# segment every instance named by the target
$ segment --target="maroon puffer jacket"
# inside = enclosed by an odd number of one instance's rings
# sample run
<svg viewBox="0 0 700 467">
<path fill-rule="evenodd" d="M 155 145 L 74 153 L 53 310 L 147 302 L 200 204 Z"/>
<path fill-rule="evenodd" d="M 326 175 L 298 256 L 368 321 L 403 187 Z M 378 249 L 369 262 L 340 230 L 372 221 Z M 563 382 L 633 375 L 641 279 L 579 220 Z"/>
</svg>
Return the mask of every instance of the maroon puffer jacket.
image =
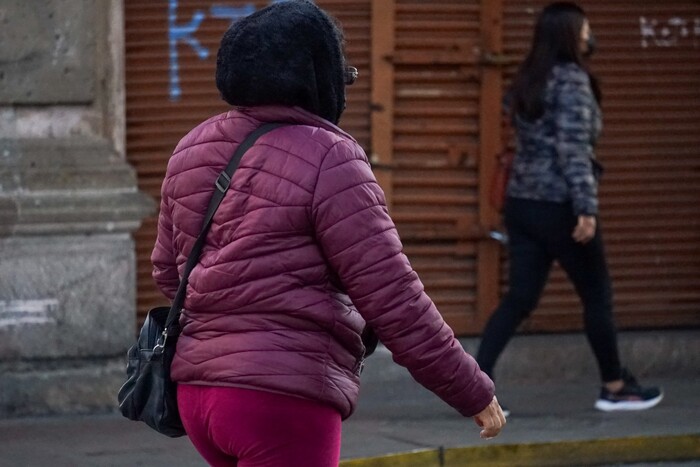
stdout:
<svg viewBox="0 0 700 467">
<path fill-rule="evenodd" d="M 396 362 L 408 368 L 415 379 L 467 417 L 482 411 L 493 398 L 493 383 L 462 348 L 428 296 L 402 250 L 402 246 L 364 152 L 352 137 L 327 121 L 298 108 L 262 107 L 233 110 L 202 123 L 181 140 L 170 160 L 163 186 L 157 240 L 152 256 L 155 280 L 162 291 L 172 300 L 188 254 L 200 230 L 215 181 L 239 143 L 263 122 L 292 122 L 265 135 L 245 154 L 226 196 L 216 214 L 199 262 L 191 275 L 181 322 L 182 331 L 172 369 L 173 378 L 182 383 L 243 387 L 298 396 L 330 404 L 346 419 L 355 408 L 359 387 L 359 374 L 364 350 L 360 336 L 365 320 L 372 325 Z"/>
</svg>

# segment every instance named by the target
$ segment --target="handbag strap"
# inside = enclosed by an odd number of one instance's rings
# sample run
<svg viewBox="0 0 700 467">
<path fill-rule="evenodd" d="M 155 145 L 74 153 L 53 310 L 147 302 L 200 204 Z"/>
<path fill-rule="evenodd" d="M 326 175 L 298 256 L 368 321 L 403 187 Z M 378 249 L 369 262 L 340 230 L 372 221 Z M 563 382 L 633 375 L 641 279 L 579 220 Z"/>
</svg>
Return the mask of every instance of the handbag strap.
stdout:
<svg viewBox="0 0 700 467">
<path fill-rule="evenodd" d="M 226 167 L 219 175 L 215 183 L 215 189 L 208 206 L 201 231 L 190 251 L 180 283 L 165 323 L 163 335 L 166 340 L 169 335 L 176 335 L 175 333 L 169 334 L 169 329 L 178 319 L 184 303 L 189 276 L 197 263 L 214 215 L 223 199 L 230 185 L 233 174 L 238 167 L 245 152 L 252 147 L 259 137 L 279 127 L 289 125 L 284 123 L 267 123 L 254 130 L 238 147 Z M 161 345 L 165 346 L 165 339 Z"/>
</svg>

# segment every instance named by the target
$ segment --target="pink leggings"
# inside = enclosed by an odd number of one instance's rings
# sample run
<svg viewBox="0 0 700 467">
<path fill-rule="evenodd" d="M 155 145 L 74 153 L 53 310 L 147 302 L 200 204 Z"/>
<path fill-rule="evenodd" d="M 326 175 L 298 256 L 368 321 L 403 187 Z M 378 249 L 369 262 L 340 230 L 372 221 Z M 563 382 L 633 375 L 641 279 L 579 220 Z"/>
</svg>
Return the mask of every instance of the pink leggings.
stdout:
<svg viewBox="0 0 700 467">
<path fill-rule="evenodd" d="M 178 405 L 185 429 L 196 449 L 211 466 L 266 467 L 337 467 L 339 462 L 341 439 L 341 415 L 331 407 L 304 399 L 272 393 L 248 389 L 180 384 L 178 388 Z"/>
</svg>

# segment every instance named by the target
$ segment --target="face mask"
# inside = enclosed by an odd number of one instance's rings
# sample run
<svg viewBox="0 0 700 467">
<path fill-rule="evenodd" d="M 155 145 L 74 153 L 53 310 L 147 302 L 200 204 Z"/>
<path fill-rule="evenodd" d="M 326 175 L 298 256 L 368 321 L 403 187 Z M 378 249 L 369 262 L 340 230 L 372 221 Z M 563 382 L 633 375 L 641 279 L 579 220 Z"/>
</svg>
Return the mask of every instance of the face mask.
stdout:
<svg viewBox="0 0 700 467">
<path fill-rule="evenodd" d="M 587 58 L 591 56 L 596 50 L 596 48 L 597 44 L 594 36 L 592 32 L 590 34 L 589 32 L 589 37 L 586 42 L 586 49 L 583 53 L 583 56 Z"/>
</svg>

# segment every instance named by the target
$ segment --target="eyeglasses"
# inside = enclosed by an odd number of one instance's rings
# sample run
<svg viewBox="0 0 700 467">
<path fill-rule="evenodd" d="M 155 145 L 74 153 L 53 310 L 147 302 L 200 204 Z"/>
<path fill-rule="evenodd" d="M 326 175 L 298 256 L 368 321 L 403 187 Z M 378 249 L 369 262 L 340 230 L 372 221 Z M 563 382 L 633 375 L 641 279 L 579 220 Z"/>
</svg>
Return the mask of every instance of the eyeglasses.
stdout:
<svg viewBox="0 0 700 467">
<path fill-rule="evenodd" d="M 351 85 L 355 82 L 358 77 L 359 73 L 357 68 L 350 66 L 349 66 L 345 68 L 344 73 L 344 81 L 345 85 Z"/>
</svg>

